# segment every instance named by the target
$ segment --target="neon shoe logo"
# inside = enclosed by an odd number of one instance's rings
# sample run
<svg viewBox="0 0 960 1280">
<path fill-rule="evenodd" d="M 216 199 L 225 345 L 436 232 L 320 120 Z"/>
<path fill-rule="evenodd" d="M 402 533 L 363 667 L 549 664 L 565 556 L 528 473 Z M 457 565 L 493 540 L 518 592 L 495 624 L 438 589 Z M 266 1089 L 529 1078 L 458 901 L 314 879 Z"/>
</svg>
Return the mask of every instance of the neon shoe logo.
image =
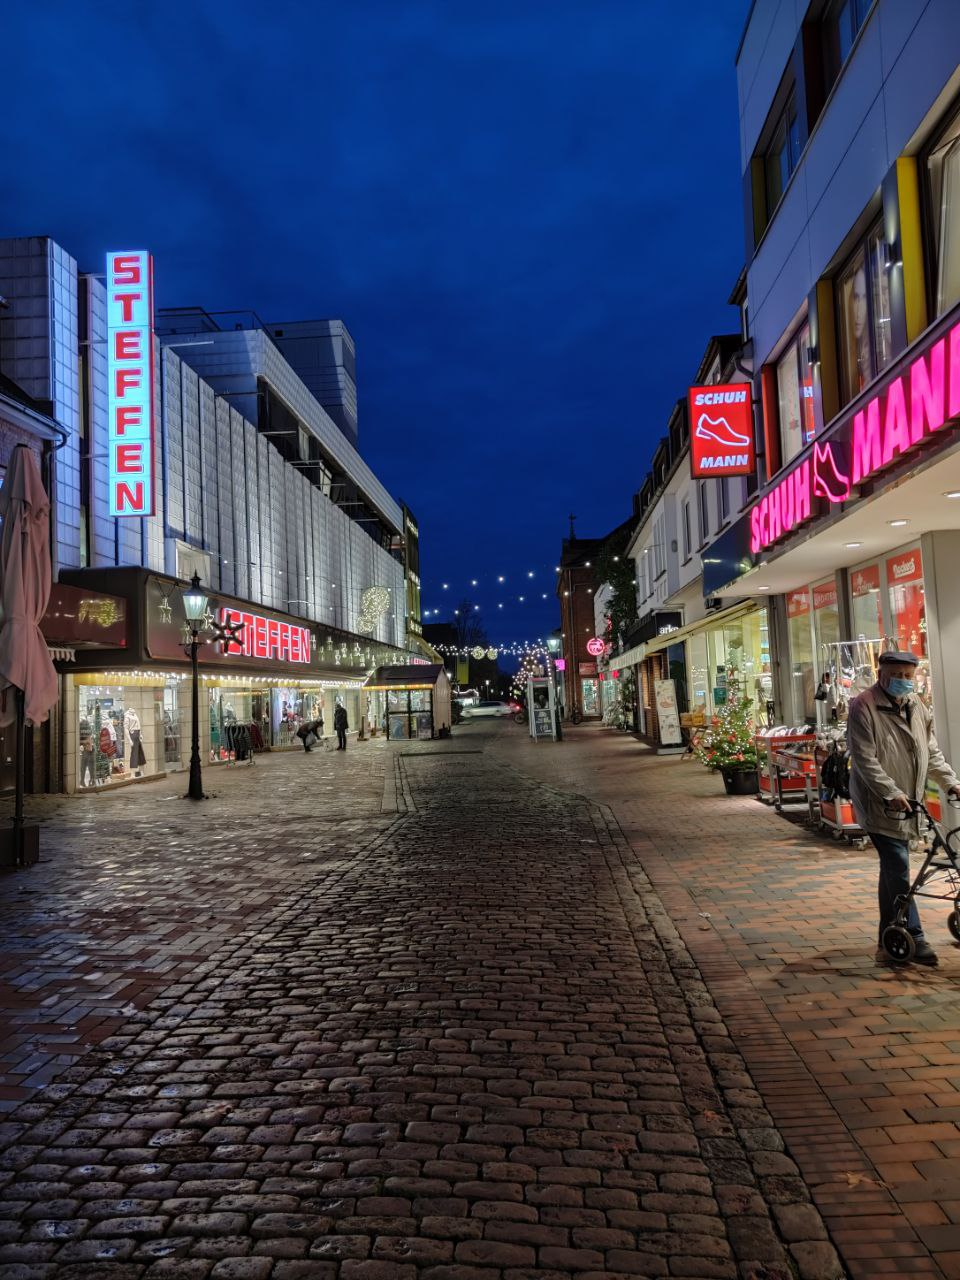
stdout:
<svg viewBox="0 0 960 1280">
<path fill-rule="evenodd" d="M 750 437 L 734 430 L 723 416 L 714 420 L 704 413 L 699 418 L 696 430 L 697 438 L 711 440 L 729 448 L 742 448 L 750 445 Z"/>
<path fill-rule="evenodd" d="M 789 473 L 750 510 L 750 544 L 752 553 L 756 555 L 813 517 L 815 498 L 825 499 L 833 504 L 845 503 L 851 492 L 849 477 L 838 463 L 833 442 L 815 444 L 812 455 Z"/>
<path fill-rule="evenodd" d="M 814 495 L 826 499 L 830 502 L 836 504 L 846 501 L 850 497 L 851 487 L 849 477 L 838 469 L 834 456 L 832 444 L 828 443 L 822 445 L 815 443 L 813 451 L 813 475 Z"/>
</svg>

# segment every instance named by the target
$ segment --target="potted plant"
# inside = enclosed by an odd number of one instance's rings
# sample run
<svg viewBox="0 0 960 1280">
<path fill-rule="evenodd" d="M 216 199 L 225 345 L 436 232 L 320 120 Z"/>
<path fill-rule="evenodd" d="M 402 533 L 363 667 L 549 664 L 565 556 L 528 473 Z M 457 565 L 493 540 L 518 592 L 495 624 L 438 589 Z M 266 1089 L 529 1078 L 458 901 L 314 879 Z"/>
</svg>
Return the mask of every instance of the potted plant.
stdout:
<svg viewBox="0 0 960 1280">
<path fill-rule="evenodd" d="M 756 794 L 759 790 L 758 761 L 752 717 L 752 704 L 750 698 L 743 696 L 736 668 L 729 668 L 727 675 L 727 700 L 717 711 L 696 749 L 696 754 L 708 769 L 721 773 L 727 794 L 742 795 Z"/>
</svg>

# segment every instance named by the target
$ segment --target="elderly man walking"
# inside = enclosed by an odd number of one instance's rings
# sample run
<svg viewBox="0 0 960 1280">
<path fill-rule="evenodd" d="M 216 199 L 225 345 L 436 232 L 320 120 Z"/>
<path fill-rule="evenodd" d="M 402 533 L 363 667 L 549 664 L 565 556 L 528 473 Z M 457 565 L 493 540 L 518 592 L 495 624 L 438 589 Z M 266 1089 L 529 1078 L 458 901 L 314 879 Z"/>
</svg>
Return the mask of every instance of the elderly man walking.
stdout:
<svg viewBox="0 0 960 1280">
<path fill-rule="evenodd" d="M 960 797 L 960 780 L 945 759 L 933 733 L 932 715 L 916 695 L 914 680 L 919 660 L 914 653 L 893 651 L 881 654 L 877 682 L 851 702 L 848 723 L 848 743 L 850 759 L 850 793 L 857 821 L 873 842 L 879 857 L 879 940 L 896 913 L 896 898 L 907 895 L 911 884 L 908 839 L 919 831 L 914 805 L 922 799 L 930 776 L 952 795 Z M 935 951 L 924 937 L 916 904 L 911 902 L 906 925 L 917 942 L 913 962 L 934 967 L 939 962 Z M 888 959 L 882 948 L 877 953 L 878 962 Z"/>
</svg>

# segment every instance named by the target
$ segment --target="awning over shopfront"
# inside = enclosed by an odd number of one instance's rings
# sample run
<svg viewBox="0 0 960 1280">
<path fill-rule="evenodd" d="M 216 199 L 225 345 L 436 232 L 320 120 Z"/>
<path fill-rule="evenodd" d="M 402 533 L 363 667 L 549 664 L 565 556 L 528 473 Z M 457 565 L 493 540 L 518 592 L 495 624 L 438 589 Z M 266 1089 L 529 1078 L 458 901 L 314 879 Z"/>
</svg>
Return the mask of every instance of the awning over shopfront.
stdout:
<svg viewBox="0 0 960 1280">
<path fill-rule="evenodd" d="M 428 664 L 412 664 L 403 666 L 381 666 L 365 681 L 364 688 L 371 690 L 385 690 L 434 689 L 441 677 L 447 679 L 446 673 L 442 665 Z"/>
<path fill-rule="evenodd" d="M 708 629 L 731 622 L 755 611 L 758 603 L 751 601 L 747 603 L 741 603 L 723 610 L 717 610 L 696 621 L 659 634 L 645 643 L 636 646 L 620 655 L 610 655 L 606 664 L 613 670 L 635 665 L 646 657 L 685 640 L 691 636 Z"/>
</svg>

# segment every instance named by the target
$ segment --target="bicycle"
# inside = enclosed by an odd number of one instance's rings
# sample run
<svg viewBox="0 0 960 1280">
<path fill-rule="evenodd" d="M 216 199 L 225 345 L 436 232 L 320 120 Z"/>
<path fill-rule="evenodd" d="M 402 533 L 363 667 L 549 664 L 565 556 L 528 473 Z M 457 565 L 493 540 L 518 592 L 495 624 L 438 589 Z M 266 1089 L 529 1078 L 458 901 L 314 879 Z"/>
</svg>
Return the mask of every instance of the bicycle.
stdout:
<svg viewBox="0 0 960 1280">
<path fill-rule="evenodd" d="M 957 860 L 960 855 L 960 828 L 944 834 L 940 826 L 922 802 L 911 801 L 910 813 L 901 810 L 885 809 L 887 816 L 905 821 L 912 815 L 922 819 L 922 834 L 928 841 L 926 856 L 907 894 L 898 896 L 895 902 L 895 914 L 893 920 L 885 927 L 881 936 L 881 947 L 895 963 L 907 963 L 912 959 L 916 949 L 916 941 L 907 928 L 908 911 L 915 898 L 922 896 L 952 902 L 953 906 L 947 918 L 947 926 L 953 938 L 960 943 L 960 864 Z M 942 893 L 931 892 L 924 889 L 942 872 L 948 892 Z M 951 808 L 960 808 L 960 801 L 950 800 Z"/>
</svg>

